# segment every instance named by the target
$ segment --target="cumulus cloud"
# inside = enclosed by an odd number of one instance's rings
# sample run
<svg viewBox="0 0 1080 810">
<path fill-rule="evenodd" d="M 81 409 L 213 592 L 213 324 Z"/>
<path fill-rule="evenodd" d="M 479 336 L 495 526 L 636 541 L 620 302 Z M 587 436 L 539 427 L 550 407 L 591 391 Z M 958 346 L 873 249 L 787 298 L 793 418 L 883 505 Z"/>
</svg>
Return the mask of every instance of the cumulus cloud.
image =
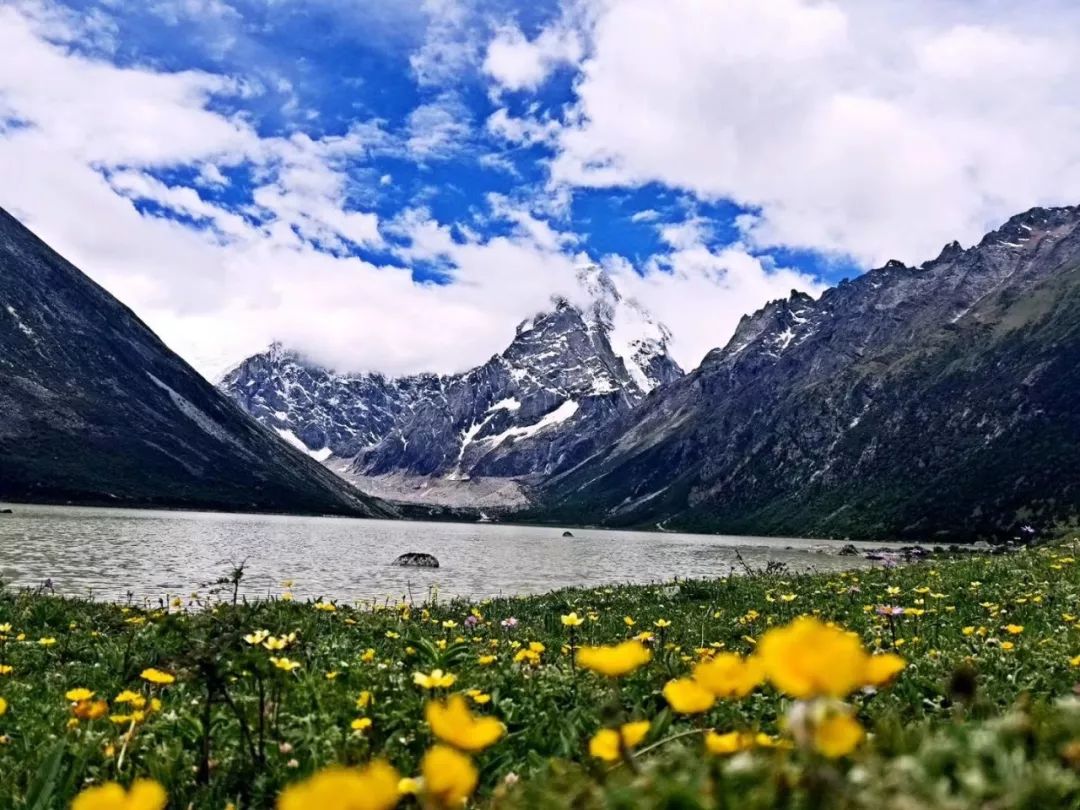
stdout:
<svg viewBox="0 0 1080 810">
<path fill-rule="evenodd" d="M 973 242 L 991 224 L 1032 205 L 1080 202 L 1080 6 L 1063 0 L 1039 0 L 1025 4 L 874 0 L 724 0 L 626 0 L 616 3 L 594 0 L 587 31 L 588 50 L 575 85 L 576 101 L 557 134 L 552 180 L 578 187 L 631 187 L 655 181 L 709 199 L 731 199 L 758 212 L 744 221 L 748 241 L 758 246 L 786 245 L 847 254 L 868 265 L 893 257 L 914 261 L 926 259 L 952 238 Z M 526 66 L 507 70 L 503 78 L 516 86 L 531 86 L 544 72 L 532 68 L 535 45 L 515 36 L 494 38 L 502 64 Z M 504 118 L 492 123 L 500 132 L 529 140 L 537 122 Z"/>
<path fill-rule="evenodd" d="M 531 42 L 516 25 L 506 25 L 500 29 L 487 47 L 483 68 L 500 86 L 509 90 L 536 89 L 559 64 L 575 64 L 582 56 L 582 47 L 577 32 L 559 25 L 546 28 Z"/>
</svg>

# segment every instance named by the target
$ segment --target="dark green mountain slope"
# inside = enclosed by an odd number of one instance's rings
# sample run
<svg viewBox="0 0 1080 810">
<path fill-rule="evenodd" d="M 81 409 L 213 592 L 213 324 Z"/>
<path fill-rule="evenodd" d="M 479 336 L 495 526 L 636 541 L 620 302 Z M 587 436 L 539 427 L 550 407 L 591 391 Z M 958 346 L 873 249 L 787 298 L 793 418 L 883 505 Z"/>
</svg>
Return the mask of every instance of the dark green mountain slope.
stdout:
<svg viewBox="0 0 1080 810">
<path fill-rule="evenodd" d="M 312 459 L 285 444 L 256 423 L 165 346 L 133 313 L 39 240 L 8 213 L 0 209 L 0 499 L 122 505 L 386 516 L 389 508 L 351 488 Z"/>
<path fill-rule="evenodd" d="M 1015 218 L 968 251 L 950 244 L 937 259 L 914 269 L 895 262 L 826 292 L 817 302 L 801 294 L 773 303 L 743 321 L 729 345 L 712 353 L 696 372 L 654 393 L 602 452 L 545 487 L 545 507 L 531 517 L 723 532 L 883 539 L 888 537 L 965 539 L 1015 535 L 1028 525 L 1040 530 L 1080 513 L 1080 508 L 1080 296 L 1080 208 L 1035 209 Z"/>
</svg>

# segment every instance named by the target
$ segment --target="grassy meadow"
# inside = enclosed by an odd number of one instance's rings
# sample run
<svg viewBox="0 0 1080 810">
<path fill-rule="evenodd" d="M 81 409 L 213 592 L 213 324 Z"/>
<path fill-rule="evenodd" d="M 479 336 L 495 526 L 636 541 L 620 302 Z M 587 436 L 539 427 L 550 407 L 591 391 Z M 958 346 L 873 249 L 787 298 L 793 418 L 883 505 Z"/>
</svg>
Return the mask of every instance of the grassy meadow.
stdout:
<svg viewBox="0 0 1080 810">
<path fill-rule="evenodd" d="M 0 592 L 0 807 L 150 810 L 154 808 L 372 808 L 406 807 L 583 808 L 1021 808 L 1080 807 L 1080 622 L 1080 548 L 1067 544 L 998 557 L 973 556 L 833 575 L 772 573 L 654 586 L 621 586 L 479 602 L 301 602 L 284 582 L 280 598 L 236 605 L 230 587 L 147 605 L 103 604 L 8 589 Z"/>
</svg>

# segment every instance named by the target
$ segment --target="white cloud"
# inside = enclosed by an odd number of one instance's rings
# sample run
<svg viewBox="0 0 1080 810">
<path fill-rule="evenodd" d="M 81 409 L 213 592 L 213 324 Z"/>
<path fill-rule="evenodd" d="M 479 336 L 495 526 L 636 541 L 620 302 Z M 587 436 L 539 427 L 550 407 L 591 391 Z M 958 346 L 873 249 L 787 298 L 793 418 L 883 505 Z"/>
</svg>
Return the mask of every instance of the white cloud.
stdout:
<svg viewBox="0 0 1080 810">
<path fill-rule="evenodd" d="M 463 149 L 467 143 L 471 131 L 469 110 L 454 93 L 442 93 L 436 100 L 417 106 L 408 116 L 406 149 L 410 155 L 420 160 L 447 157 Z"/>
<path fill-rule="evenodd" d="M 545 29 L 531 42 L 516 25 L 507 25 L 500 28 L 488 46 L 482 69 L 504 88 L 510 90 L 534 90 L 540 85 L 559 64 L 574 64 L 582 57 L 582 47 L 577 32 L 558 24 Z"/>
<path fill-rule="evenodd" d="M 553 181 L 588 187 L 631 186 L 657 181 L 710 200 L 728 198 L 761 210 L 746 236 L 756 244 L 801 246 L 850 254 L 869 264 L 894 257 L 914 261 L 930 258 L 949 240 L 974 241 L 990 226 L 1031 205 L 1080 202 L 1080 6 L 1064 0 L 1038 0 L 1026 4 L 941 2 L 937 0 L 731 0 L 709 3 L 698 0 L 594 0 L 588 52 L 575 85 L 578 100 L 559 133 Z M 515 126 L 528 138 L 528 122 L 498 121 L 498 131 L 511 134 Z M 522 69 L 519 85 L 534 75 Z"/>
</svg>

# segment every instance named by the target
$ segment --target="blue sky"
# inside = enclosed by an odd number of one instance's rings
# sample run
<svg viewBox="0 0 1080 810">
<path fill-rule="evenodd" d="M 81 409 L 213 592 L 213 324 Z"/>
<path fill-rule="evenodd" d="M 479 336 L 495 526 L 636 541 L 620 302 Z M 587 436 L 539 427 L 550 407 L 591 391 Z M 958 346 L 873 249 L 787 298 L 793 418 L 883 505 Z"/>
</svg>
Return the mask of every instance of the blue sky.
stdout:
<svg viewBox="0 0 1080 810">
<path fill-rule="evenodd" d="M 145 318 L 173 346 L 209 376 L 272 339 L 281 339 L 338 368 L 400 372 L 463 369 L 502 347 L 515 325 L 557 293 L 573 294 L 574 268 L 596 261 L 672 328 L 677 359 L 688 367 L 727 339 L 741 315 L 797 288 L 813 292 L 894 257 L 918 264 L 954 238 L 969 243 L 1006 216 L 1029 206 L 1080 200 L 1077 10 L 1070 3 L 1039 0 L 1020 9 L 993 2 L 751 0 L 555 0 L 528 4 L 496 0 L 149 0 L 145 3 L 16 0 L 0 8 L 0 45 L 12 57 L 0 80 L 0 167 L 9 178 L 0 201 Z"/>
</svg>

